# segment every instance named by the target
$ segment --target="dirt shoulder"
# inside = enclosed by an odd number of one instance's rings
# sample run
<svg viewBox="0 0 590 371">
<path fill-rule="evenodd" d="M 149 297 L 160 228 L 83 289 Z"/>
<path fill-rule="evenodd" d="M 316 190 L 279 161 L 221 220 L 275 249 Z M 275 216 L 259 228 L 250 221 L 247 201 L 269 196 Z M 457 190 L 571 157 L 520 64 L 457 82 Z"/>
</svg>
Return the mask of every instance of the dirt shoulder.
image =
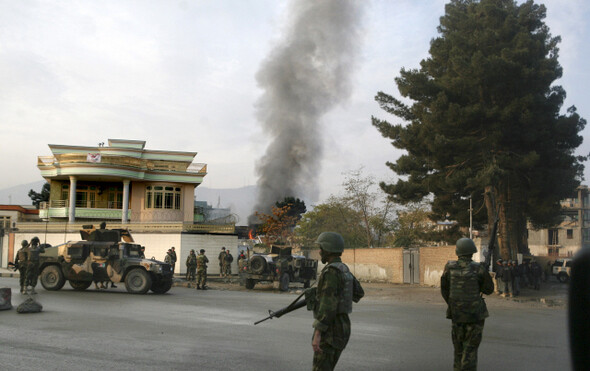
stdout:
<svg viewBox="0 0 590 371">
<path fill-rule="evenodd" d="M 521 290 L 521 295 L 513 298 L 504 298 L 496 294 L 484 296 L 489 307 L 500 306 L 504 307 L 519 306 L 566 308 L 567 303 L 567 293 L 568 285 L 554 281 L 550 281 L 543 284 L 540 291 L 526 288 Z M 391 300 L 403 302 L 445 304 L 440 293 L 440 288 L 400 284 L 369 282 L 361 282 L 365 293 L 365 299 L 376 300 Z M 249 291 L 244 287 L 239 285 L 237 277 L 230 282 L 217 278 L 209 279 L 208 288 L 216 290 Z M 259 284 L 253 289 L 257 291 L 280 294 L 299 294 L 303 291 L 303 286 L 292 286 L 288 293 L 279 292 L 277 284 Z M 181 280 L 176 282 L 174 286 L 183 286 L 188 287 L 188 282 Z"/>
</svg>

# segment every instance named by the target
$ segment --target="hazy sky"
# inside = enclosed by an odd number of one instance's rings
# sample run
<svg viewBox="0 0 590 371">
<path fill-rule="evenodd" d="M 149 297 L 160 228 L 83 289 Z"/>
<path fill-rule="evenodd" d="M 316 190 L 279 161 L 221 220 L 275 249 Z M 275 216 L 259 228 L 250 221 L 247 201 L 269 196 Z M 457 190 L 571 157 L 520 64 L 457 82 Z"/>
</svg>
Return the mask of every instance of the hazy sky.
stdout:
<svg viewBox="0 0 590 371">
<path fill-rule="evenodd" d="M 0 150 L 0 189 L 41 180 L 36 157 L 51 155 L 47 143 L 94 146 L 111 138 L 145 140 L 147 149 L 197 151 L 196 162 L 208 163 L 208 173 L 202 185 L 215 188 L 232 188 L 256 184 L 255 163 L 262 157 L 269 142 L 256 119 L 255 104 L 262 93 L 254 78 L 262 62 L 280 38 L 288 19 L 287 2 L 274 0 L 146 1 L 28 1 L 0 0 L 0 124 L 2 139 Z M 315 176 L 319 186 L 319 201 L 340 190 L 344 172 L 364 166 L 365 172 L 379 179 L 391 179 L 395 176 L 385 165 L 385 161 L 395 161 L 399 154 L 371 125 L 371 114 L 397 122 L 378 108 L 373 96 L 380 90 L 398 95 L 393 79 L 402 67 L 415 68 L 427 56 L 430 39 L 435 36 L 439 18 L 444 12 L 445 0 L 372 0 L 366 8 L 360 63 L 353 76 L 351 97 L 326 114 L 321 120 L 319 133 L 324 147 L 321 172 Z M 541 0 L 548 8 L 547 23 L 553 35 L 561 35 L 560 61 L 565 73 L 559 82 L 568 93 L 565 107 L 576 105 L 581 116 L 590 119 L 590 79 L 587 69 L 590 40 L 590 2 L 586 0 Z M 580 149 L 580 154 L 590 153 L 590 136 Z"/>
</svg>

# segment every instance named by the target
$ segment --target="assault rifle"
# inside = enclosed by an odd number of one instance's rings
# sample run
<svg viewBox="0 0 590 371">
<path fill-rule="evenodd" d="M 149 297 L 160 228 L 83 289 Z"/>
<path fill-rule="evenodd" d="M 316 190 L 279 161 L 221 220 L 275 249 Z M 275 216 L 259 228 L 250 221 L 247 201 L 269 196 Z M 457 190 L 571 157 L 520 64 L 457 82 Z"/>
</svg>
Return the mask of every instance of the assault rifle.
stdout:
<svg viewBox="0 0 590 371">
<path fill-rule="evenodd" d="M 17 261 L 17 263 L 9 262 L 7 263 L 9 264 L 7 264 L 9 268 L 13 269 L 13 271 L 17 271 L 19 269 L 19 265 Z"/>
<path fill-rule="evenodd" d="M 308 303 L 312 303 L 315 298 L 315 293 L 316 289 L 315 287 L 306 290 L 302 293 L 292 302 L 287 306 L 275 312 L 276 311 L 269 310 L 269 316 L 266 317 L 254 323 L 256 325 L 269 319 L 275 318 L 279 318 L 284 315 L 305 306 L 308 306 Z M 305 294 L 305 298 L 303 300 L 299 300 L 304 296 Z"/>
<path fill-rule="evenodd" d="M 488 249 L 484 265 L 486 269 L 486 271 L 489 271 L 492 255 L 495 248 L 497 231 L 499 220 L 499 209 L 497 209 L 496 215 L 494 223 L 491 234 L 489 238 Z"/>
</svg>

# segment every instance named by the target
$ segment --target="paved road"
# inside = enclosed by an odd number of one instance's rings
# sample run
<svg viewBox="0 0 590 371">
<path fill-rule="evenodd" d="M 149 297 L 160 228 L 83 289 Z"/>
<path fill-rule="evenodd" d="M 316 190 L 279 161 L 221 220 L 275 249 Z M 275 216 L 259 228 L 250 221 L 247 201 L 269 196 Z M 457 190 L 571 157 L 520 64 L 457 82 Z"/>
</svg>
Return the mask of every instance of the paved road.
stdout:
<svg viewBox="0 0 590 371">
<path fill-rule="evenodd" d="M 75 292 L 67 285 L 59 292 L 48 292 L 40 288 L 38 298 L 45 308 L 41 314 L 17 314 L 15 310 L 0 312 L 2 335 L 0 342 L 0 370 L 92 370 L 103 369 L 132 370 L 192 369 L 205 370 L 306 370 L 311 368 L 311 314 L 303 309 L 253 327 L 253 322 L 263 317 L 268 309 L 279 309 L 295 298 L 294 294 L 273 292 L 269 290 L 239 291 L 219 290 L 199 291 L 176 286 L 166 295 L 129 295 L 122 288 L 98 291 Z M 450 339 L 450 322 L 444 318 L 445 306 L 439 297 L 426 301 L 413 301 L 379 295 L 363 299 L 352 314 L 353 336 L 339 363 L 338 370 L 452 370 L 452 345 Z M 479 370 L 546 370 L 569 369 L 565 309 L 509 303 L 491 297 L 489 302 L 492 315 L 487 321 L 480 353 Z M 0 277 L 0 287 L 12 287 L 14 307 L 24 299 L 17 293 L 18 279 Z"/>
</svg>

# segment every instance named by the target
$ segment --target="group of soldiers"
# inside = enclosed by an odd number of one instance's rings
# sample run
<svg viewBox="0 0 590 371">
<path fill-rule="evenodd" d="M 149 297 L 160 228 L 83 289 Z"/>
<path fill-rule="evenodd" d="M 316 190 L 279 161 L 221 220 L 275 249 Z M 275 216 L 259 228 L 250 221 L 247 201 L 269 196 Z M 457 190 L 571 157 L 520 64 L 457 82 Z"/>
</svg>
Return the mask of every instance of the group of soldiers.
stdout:
<svg viewBox="0 0 590 371">
<path fill-rule="evenodd" d="M 209 262 L 208 258 L 205 255 L 205 250 L 201 249 L 199 255 L 196 255 L 194 249 L 191 249 L 186 261 L 187 271 L 186 280 L 190 282 L 196 282 L 196 290 L 205 290 L 208 288 L 206 284 L 207 280 L 207 265 Z"/>
<path fill-rule="evenodd" d="M 172 271 L 174 274 L 175 265 L 177 260 L 177 256 L 175 251 L 175 247 L 171 247 L 167 252 L 167 254 L 164 260 L 164 262 L 170 264 L 171 266 Z"/>
<path fill-rule="evenodd" d="M 19 270 L 20 276 L 19 282 L 20 284 L 20 293 L 23 294 L 29 293 L 30 294 L 34 294 L 39 274 L 39 255 L 45 251 L 44 246 L 40 245 L 40 241 L 38 237 L 33 237 L 30 243 L 24 239 L 21 243 L 21 247 L 17 252 L 14 267 Z"/>
<path fill-rule="evenodd" d="M 543 274 L 543 270 L 541 267 L 535 260 L 525 261 L 521 264 L 514 260 L 505 260 L 499 259 L 496 263 L 495 272 L 496 270 L 496 281 L 497 293 L 503 297 L 511 297 L 520 295 L 521 287 L 530 287 L 536 290 L 540 290 L 541 281 Z"/>
</svg>

